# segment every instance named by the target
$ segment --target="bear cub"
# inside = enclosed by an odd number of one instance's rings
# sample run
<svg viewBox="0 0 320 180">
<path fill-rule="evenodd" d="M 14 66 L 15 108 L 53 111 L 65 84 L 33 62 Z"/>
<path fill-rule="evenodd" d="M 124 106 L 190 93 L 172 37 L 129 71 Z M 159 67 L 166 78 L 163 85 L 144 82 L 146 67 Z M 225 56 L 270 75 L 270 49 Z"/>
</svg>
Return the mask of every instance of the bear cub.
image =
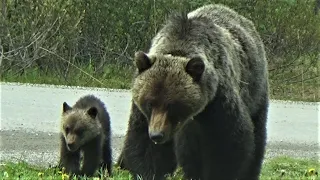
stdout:
<svg viewBox="0 0 320 180">
<path fill-rule="evenodd" d="M 102 168 L 103 172 L 111 175 L 112 163 L 112 153 L 110 145 L 110 137 L 111 131 L 109 114 L 103 102 L 93 95 L 87 95 L 82 97 L 71 107 L 65 102 L 63 104 L 63 110 L 61 118 L 60 145 L 60 161 L 59 163 L 60 167 L 64 167 L 67 173 L 71 174 L 91 176 L 95 173 L 97 169 Z M 83 155 L 83 161 L 79 156 Z M 82 160 L 82 166 L 80 165 Z"/>
</svg>

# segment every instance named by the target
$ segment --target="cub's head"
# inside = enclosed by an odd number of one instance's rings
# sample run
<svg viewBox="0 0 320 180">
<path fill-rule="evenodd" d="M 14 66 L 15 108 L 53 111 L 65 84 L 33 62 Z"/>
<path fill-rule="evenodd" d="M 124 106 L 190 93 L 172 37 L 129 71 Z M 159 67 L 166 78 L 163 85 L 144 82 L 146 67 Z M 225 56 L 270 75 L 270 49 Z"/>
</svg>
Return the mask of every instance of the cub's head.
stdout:
<svg viewBox="0 0 320 180">
<path fill-rule="evenodd" d="M 100 134 L 101 125 L 98 119 L 97 120 L 98 110 L 96 107 L 91 107 L 87 109 L 83 109 L 73 108 L 69 106 L 65 101 L 63 104 L 63 108 L 61 124 L 61 131 L 64 136 L 67 148 L 72 152 L 77 151 L 80 147 Z"/>
<path fill-rule="evenodd" d="M 202 56 L 195 56 L 191 58 L 182 57 L 167 55 L 149 55 L 141 51 L 135 53 L 134 59 L 137 70 L 137 74 L 134 81 L 132 89 L 133 93 L 133 101 L 146 117 L 149 124 L 149 136 L 152 141 L 159 144 L 164 143 L 171 139 L 180 126 L 181 125 L 188 120 L 192 120 L 194 116 L 201 112 L 209 102 L 216 90 L 217 79 L 213 78 L 214 70 L 208 66 L 208 61 Z"/>
</svg>

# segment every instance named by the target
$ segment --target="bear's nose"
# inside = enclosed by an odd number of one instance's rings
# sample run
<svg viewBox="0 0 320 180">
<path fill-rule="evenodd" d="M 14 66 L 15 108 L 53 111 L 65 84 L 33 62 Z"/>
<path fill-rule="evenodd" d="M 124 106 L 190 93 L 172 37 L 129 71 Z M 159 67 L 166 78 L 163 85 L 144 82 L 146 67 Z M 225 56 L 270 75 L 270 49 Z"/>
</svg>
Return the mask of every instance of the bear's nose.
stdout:
<svg viewBox="0 0 320 180">
<path fill-rule="evenodd" d="M 163 141 L 164 137 L 164 133 L 159 131 L 157 132 L 151 132 L 150 131 L 149 136 L 152 141 L 156 143 L 161 143 L 159 142 Z"/>
</svg>

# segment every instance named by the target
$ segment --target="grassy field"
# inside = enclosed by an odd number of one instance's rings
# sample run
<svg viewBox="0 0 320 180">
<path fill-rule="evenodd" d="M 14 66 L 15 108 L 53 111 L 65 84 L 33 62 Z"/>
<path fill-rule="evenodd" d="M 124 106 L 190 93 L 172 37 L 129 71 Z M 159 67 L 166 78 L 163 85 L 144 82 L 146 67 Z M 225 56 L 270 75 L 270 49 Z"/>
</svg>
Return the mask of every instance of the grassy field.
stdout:
<svg viewBox="0 0 320 180">
<path fill-rule="evenodd" d="M 261 180 L 277 180 L 281 179 L 294 180 L 320 180 L 320 175 L 318 175 L 320 168 L 320 163 L 315 161 L 310 160 L 306 160 L 294 159 L 287 157 L 276 157 L 278 158 L 271 159 L 265 162 L 263 168 L 261 176 Z M 45 179 L 52 180 L 73 179 L 74 177 L 65 174 L 55 168 L 48 168 L 46 169 L 39 167 L 29 165 L 23 162 L 18 163 L 5 163 L 0 166 L 0 180 L 11 179 L 24 179 L 22 180 Z M 127 180 L 131 179 L 131 175 L 126 171 L 119 170 L 116 166 L 115 168 L 114 168 L 114 176 L 107 179 L 114 180 Z M 182 175 L 178 170 L 173 177 L 168 177 L 168 180 L 181 180 Z M 89 178 L 83 177 L 79 179 L 83 179 L 94 180 L 102 179 L 103 176 L 97 172 L 95 177 Z"/>
<path fill-rule="evenodd" d="M 73 86 L 96 87 L 119 89 L 130 89 L 132 81 L 132 77 L 134 70 L 132 66 L 120 67 L 116 65 L 108 65 L 99 73 L 96 72 L 89 67 L 79 67 L 79 69 L 74 69 L 66 75 L 55 71 L 54 72 L 50 71 L 44 72 L 36 68 L 31 69 L 27 69 L 22 73 L 20 74 L 14 71 L 10 71 L 1 74 L 1 81 L 6 82 L 13 82 L 28 83 L 43 84 L 64 85 Z M 275 72 L 270 72 L 270 98 L 282 100 L 305 101 L 315 102 L 316 101 L 320 101 L 320 77 L 310 79 L 309 77 L 313 77 L 318 72 L 311 72 L 304 74 L 304 78 L 299 76 L 300 70 L 296 69 L 289 73 L 284 73 L 279 75 Z M 283 82 L 287 79 L 289 79 L 293 76 L 297 82 L 291 83 Z M 319 66 L 320 68 L 320 61 Z"/>
<path fill-rule="evenodd" d="M 80 69 L 71 69 L 67 74 L 63 74 L 60 72 L 48 70 L 47 72 L 41 71 L 37 68 L 33 68 L 27 69 L 22 73 L 18 73 L 15 71 L 10 71 L 1 74 L 1 81 L 6 82 L 15 82 L 26 83 L 43 84 L 64 85 L 73 86 L 96 87 L 110 88 L 117 89 L 130 89 L 131 84 L 132 80 L 133 68 L 128 66 L 126 67 L 122 67 L 115 65 L 108 65 L 99 73 L 95 72 L 92 68 L 88 67 L 77 67 Z"/>
</svg>

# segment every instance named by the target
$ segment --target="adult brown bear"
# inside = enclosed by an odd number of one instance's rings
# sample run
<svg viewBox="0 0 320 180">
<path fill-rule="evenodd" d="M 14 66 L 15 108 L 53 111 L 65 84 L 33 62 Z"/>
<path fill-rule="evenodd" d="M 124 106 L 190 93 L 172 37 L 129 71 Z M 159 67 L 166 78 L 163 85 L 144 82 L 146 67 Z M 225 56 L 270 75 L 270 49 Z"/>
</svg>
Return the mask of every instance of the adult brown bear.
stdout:
<svg viewBox="0 0 320 180">
<path fill-rule="evenodd" d="M 137 70 L 132 89 L 133 98 L 128 128 L 124 147 L 118 162 L 122 168 L 127 169 L 134 175 L 139 175 L 145 180 L 158 179 L 164 179 L 165 174 L 171 174 L 175 170 L 177 165 L 181 166 L 186 179 L 219 180 L 249 180 L 258 179 L 264 155 L 266 140 L 266 123 L 268 107 L 268 81 L 267 64 L 264 46 L 252 22 L 229 8 L 222 5 L 205 5 L 188 14 L 173 16 L 164 26 L 153 39 L 148 54 L 141 51 L 135 53 L 135 62 Z"/>
</svg>

